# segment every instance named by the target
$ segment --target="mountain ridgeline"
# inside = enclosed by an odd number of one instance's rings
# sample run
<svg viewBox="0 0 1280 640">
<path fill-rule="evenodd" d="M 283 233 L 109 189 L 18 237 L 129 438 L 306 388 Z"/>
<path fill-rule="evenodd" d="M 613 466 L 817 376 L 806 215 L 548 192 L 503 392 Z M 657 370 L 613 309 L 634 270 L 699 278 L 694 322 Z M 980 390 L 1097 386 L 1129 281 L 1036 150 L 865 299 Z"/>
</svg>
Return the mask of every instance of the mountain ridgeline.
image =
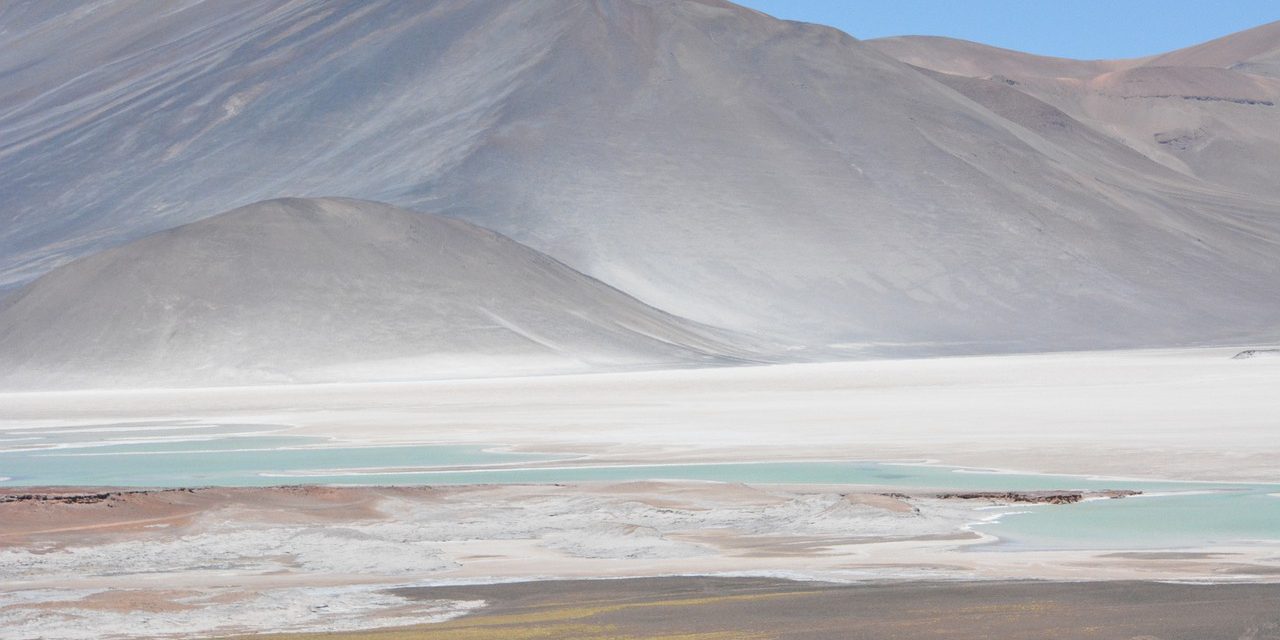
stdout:
<svg viewBox="0 0 1280 640">
<path fill-rule="evenodd" d="M 1080 61 L 1045 58 L 938 37 L 862 41 L 830 28 L 785 21 L 717 0 L 365 0 L 181 0 L 160 11 L 148 2 L 16 2 L 0 5 L 0 292 L 0 385 L 27 387 L 390 379 L 891 356 L 1280 341 L 1280 22 L 1166 55 L 1137 60 Z"/>
</svg>

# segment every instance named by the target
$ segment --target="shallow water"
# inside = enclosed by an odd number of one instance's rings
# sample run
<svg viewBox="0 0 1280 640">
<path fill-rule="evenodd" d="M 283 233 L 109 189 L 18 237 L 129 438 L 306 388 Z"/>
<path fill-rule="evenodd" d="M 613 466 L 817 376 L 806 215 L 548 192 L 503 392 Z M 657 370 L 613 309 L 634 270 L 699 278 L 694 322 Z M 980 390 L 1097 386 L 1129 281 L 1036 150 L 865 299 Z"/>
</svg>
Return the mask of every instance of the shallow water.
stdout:
<svg viewBox="0 0 1280 640">
<path fill-rule="evenodd" d="M 1023 514 L 1006 516 L 997 523 L 976 528 L 1000 537 L 997 547 L 1003 549 L 1153 549 L 1202 548 L 1256 542 L 1280 543 L 1280 498 L 1267 494 L 1275 488 L 1259 487 L 1238 487 L 1221 491 L 1127 498 L 1122 500 L 1099 500 L 1064 506 L 1038 505 Z"/>
<path fill-rule="evenodd" d="M 0 486 L 109 486 L 132 487 L 244 486 L 339 482 L 339 478 L 280 478 L 280 474 L 314 470 L 377 467 L 465 466 L 497 463 L 516 464 L 548 459 L 546 455 L 489 452 L 478 446 L 413 445 L 376 447 L 344 445 L 321 438 L 281 435 L 286 429 L 273 425 L 186 425 L 144 430 L 137 425 L 123 425 L 0 432 L 0 438 L 13 440 L 0 443 L 0 476 L 8 477 Z M 391 484 L 372 481 L 357 484 Z"/>
<path fill-rule="evenodd" d="M 1016 506 L 996 521 L 975 526 L 1000 538 L 999 549 L 1082 548 L 1113 549 L 1186 548 L 1255 541 L 1280 541 L 1280 498 L 1275 496 L 1278 485 L 1160 482 L 1026 474 L 864 461 L 763 462 L 757 463 L 638 465 L 575 464 L 552 455 L 509 453 L 477 446 L 410 445 L 369 447 L 290 435 L 279 425 L 228 425 L 189 423 L 85 425 L 58 429 L 12 429 L 0 431 L 0 486 L 44 486 L 57 485 L 141 487 L 222 486 L 264 486 L 290 484 L 408 485 L 494 483 L 536 483 L 670 479 L 731 482 L 866 485 L 884 489 L 981 491 L 1134 489 L 1158 495 L 1066 505 Z"/>
</svg>

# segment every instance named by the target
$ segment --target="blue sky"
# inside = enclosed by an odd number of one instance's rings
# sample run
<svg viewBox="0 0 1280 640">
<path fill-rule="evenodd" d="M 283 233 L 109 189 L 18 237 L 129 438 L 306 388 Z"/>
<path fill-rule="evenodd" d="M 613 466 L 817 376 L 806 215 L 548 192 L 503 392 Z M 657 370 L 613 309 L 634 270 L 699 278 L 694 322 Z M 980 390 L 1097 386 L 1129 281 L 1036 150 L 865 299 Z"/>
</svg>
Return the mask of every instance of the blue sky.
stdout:
<svg viewBox="0 0 1280 640">
<path fill-rule="evenodd" d="M 782 18 L 831 25 L 862 39 L 895 35 L 944 35 L 1032 53 L 1085 59 L 1136 57 L 1177 49 L 1268 22 L 1280 20 L 1280 0 L 1054 0 L 797 0 L 734 0 L 742 4 Z"/>
</svg>

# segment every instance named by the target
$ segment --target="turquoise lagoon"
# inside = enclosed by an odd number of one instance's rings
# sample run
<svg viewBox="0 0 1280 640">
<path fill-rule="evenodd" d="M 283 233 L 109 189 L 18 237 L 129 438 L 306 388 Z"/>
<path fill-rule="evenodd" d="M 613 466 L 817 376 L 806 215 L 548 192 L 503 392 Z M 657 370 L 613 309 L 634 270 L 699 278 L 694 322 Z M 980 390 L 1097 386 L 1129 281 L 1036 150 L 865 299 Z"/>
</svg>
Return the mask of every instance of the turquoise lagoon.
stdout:
<svg viewBox="0 0 1280 640">
<path fill-rule="evenodd" d="M 982 491 L 1136 489 L 1149 495 L 1118 500 L 1094 500 L 1066 506 L 1041 505 L 1007 508 L 992 513 L 1000 518 L 975 527 L 999 538 L 999 549 L 1139 549 L 1200 548 L 1280 539 L 1280 485 L 1146 481 L 1028 474 L 870 461 L 836 461 L 613 465 L 543 454 L 514 453 L 477 446 L 428 445 L 368 446 L 290 435 L 278 425 L 225 425 L 190 423 L 153 423 L 0 430 L 0 486 L 108 486 L 131 487 L 251 486 L 294 484 L 394 485 L 437 485 L 487 483 L 540 483 L 661 479 L 781 484 L 852 484 L 884 489 Z"/>
</svg>

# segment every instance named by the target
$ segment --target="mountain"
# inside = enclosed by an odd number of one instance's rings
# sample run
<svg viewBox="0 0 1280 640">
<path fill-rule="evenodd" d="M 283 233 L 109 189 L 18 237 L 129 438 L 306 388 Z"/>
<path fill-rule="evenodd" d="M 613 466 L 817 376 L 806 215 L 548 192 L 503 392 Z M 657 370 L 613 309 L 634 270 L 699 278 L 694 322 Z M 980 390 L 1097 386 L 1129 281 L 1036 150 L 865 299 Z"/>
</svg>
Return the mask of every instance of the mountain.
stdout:
<svg viewBox="0 0 1280 640">
<path fill-rule="evenodd" d="M 1270 213 L 1280 210 L 1280 181 L 1275 180 L 1280 162 L 1280 51 L 1280 22 L 1275 22 L 1185 49 L 1143 59 L 1108 61 L 1076 61 L 1032 56 L 944 38 L 906 37 L 869 41 L 869 46 L 904 62 L 943 73 L 1000 82 L 1050 105 L 1111 138 L 1184 175 L 1259 200 Z"/>
<path fill-rule="evenodd" d="M 10 388 L 229 384 L 418 378 L 727 363 L 742 353 L 724 342 L 725 334 L 666 315 L 509 239 L 464 222 L 365 201 L 323 198 L 275 200 L 253 204 L 73 261 L 46 274 L 0 306 L 0 385 Z"/>
<path fill-rule="evenodd" d="M 1280 21 L 1276 21 L 1201 44 L 1158 56 L 1147 62 L 1147 66 L 1166 67 L 1178 66 L 1187 67 L 1216 67 L 1280 77 Z"/>
<path fill-rule="evenodd" d="M 866 45 L 891 57 L 914 66 L 926 68 L 953 75 L 972 77 L 1031 77 L 1054 78 L 1085 78 L 1142 64 L 1151 58 L 1120 60 L 1081 60 L 1038 55 L 1006 49 L 969 41 L 939 36 L 896 36 L 865 41 Z"/>
<path fill-rule="evenodd" d="M 0 281 L 15 287 L 75 257 L 250 202 L 283 196 L 337 194 L 433 212 L 492 229 L 668 313 L 702 324 L 783 343 L 776 356 L 823 358 L 909 353 L 942 354 L 1146 346 L 1280 339 L 1280 181 L 1275 180 L 1273 78 L 1228 68 L 1192 67 L 1160 76 L 1154 94 L 1143 93 L 1143 61 L 1087 63 L 1050 60 L 962 44 L 958 51 L 979 51 L 960 68 L 928 64 L 932 49 L 904 63 L 882 42 L 864 43 L 831 28 L 785 21 L 716 0 L 440 0 L 436 1 L 182 0 L 159 11 L 148 1 L 56 2 L 7 2 L 0 17 L 0 178 Z M 1265 59 L 1265 47 L 1248 46 L 1249 60 Z"/>
</svg>

